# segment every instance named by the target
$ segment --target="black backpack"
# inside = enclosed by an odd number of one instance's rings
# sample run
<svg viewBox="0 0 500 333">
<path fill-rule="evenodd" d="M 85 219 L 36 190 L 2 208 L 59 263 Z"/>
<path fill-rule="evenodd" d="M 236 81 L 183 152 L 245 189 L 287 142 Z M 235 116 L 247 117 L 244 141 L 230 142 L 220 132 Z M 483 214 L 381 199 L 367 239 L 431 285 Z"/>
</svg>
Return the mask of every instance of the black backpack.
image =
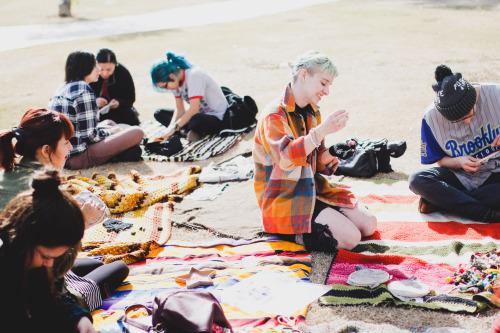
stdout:
<svg viewBox="0 0 500 333">
<path fill-rule="evenodd" d="M 229 88 L 225 87 L 221 87 L 224 94 L 229 105 L 224 117 L 225 128 L 236 130 L 242 129 L 250 126 L 256 123 L 256 117 L 258 110 L 257 106 L 254 100 L 249 96 L 244 96 L 243 98 L 236 94 L 232 92 Z"/>
<path fill-rule="evenodd" d="M 388 173 L 393 171 L 389 161 L 391 157 L 397 158 L 403 155 L 406 150 L 406 141 L 388 141 L 386 138 L 377 140 L 370 139 L 360 140 L 353 138 L 353 140 L 357 142 L 354 154 L 350 158 L 344 159 L 339 159 L 339 165 L 335 173 L 337 175 L 342 175 L 367 178 L 371 177 L 380 172 Z"/>
</svg>

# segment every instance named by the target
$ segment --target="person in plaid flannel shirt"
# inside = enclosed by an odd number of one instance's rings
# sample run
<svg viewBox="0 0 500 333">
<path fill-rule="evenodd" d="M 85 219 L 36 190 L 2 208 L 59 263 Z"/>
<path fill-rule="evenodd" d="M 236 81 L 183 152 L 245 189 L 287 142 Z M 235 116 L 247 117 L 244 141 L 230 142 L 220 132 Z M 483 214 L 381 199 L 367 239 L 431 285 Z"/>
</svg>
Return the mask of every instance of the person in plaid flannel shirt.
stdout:
<svg viewBox="0 0 500 333">
<path fill-rule="evenodd" d="M 109 161 L 136 161 L 141 159 L 142 151 L 139 146 L 142 141 L 144 133 L 140 127 L 123 124 L 119 126 L 113 121 L 109 120 L 99 123 L 99 112 L 94 91 L 89 84 L 98 80 L 101 68 L 97 65 L 95 56 L 87 51 L 75 51 L 67 55 L 65 81 L 56 91 L 49 103 L 48 108 L 66 115 L 72 123 L 75 131 L 74 135 L 70 140 L 73 150 L 69 152 L 65 167 L 71 169 L 82 169 L 103 164 Z"/>
<path fill-rule="evenodd" d="M 375 232 L 377 224 L 376 217 L 364 206 L 359 204 L 353 193 L 345 189 L 335 188 L 325 177 L 333 174 L 338 165 L 338 159 L 330 154 L 324 143 L 325 136 L 343 129 L 348 119 L 347 110 L 338 110 L 328 115 L 325 122 L 321 122 L 321 116 L 317 105 L 323 97 L 329 94 L 330 87 L 338 73 L 336 66 L 327 55 L 314 51 L 310 51 L 300 56 L 292 65 L 293 79 L 287 85 L 281 97 L 267 105 L 258 122 L 254 141 L 253 156 L 255 165 L 254 186 L 256 196 L 263 215 L 263 226 L 265 231 L 305 246 L 307 250 L 333 252 L 338 248 L 350 250 L 358 244 L 362 237 L 370 236 Z"/>
</svg>

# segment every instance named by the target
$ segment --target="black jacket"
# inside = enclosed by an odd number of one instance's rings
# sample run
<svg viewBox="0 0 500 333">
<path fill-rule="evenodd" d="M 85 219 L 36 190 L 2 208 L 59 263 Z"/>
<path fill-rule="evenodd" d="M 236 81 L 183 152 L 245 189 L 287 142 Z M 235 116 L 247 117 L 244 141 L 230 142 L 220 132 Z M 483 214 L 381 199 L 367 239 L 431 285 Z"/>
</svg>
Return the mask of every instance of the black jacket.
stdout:
<svg viewBox="0 0 500 333">
<path fill-rule="evenodd" d="M 90 313 L 77 305 L 74 299 L 67 295 L 59 295 L 53 296 L 50 291 L 49 277 L 44 267 L 30 270 L 26 278 L 27 282 L 23 287 L 23 277 L 19 274 L 20 267 L 11 256 L 6 256 L 0 250 L 0 267 L 2 267 L 2 274 L 0 274 L 0 293 L 1 297 L 0 308 L 0 319 L 2 329 L 7 326 L 13 331 L 22 333 L 39 332 L 64 333 L 76 332 L 76 326 L 80 319 L 85 316 L 92 321 L 92 317 Z"/>
<path fill-rule="evenodd" d="M 108 102 L 114 99 L 118 100 L 120 106 L 116 109 L 125 110 L 130 110 L 135 102 L 135 88 L 133 80 L 127 68 L 121 64 L 117 64 L 114 73 L 108 78 L 107 93 L 107 98 Z M 103 83 L 105 81 L 99 76 L 98 82 L 89 83 L 95 93 L 96 97 L 100 97 Z"/>
</svg>

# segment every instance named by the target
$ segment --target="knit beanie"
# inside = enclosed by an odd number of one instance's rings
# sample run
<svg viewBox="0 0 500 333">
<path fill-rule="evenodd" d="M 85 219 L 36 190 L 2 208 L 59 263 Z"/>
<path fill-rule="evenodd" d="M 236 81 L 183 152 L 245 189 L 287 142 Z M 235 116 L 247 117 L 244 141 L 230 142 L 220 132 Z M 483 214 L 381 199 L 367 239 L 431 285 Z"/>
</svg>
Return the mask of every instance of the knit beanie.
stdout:
<svg viewBox="0 0 500 333">
<path fill-rule="evenodd" d="M 447 119 L 451 121 L 459 120 L 470 113 L 476 102 L 476 90 L 467 80 L 463 79 L 461 73 L 453 73 L 449 67 L 445 65 L 439 65 L 435 71 L 435 78 L 437 82 L 432 85 L 432 87 L 435 92 L 435 98 L 434 103 L 437 110 Z"/>
</svg>

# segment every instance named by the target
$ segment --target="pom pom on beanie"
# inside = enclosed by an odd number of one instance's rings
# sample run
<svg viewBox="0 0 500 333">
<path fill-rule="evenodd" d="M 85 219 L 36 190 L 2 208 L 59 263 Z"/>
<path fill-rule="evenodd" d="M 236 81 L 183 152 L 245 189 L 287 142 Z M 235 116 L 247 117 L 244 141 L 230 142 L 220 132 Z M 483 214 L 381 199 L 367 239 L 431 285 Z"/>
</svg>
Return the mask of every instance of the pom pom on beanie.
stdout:
<svg viewBox="0 0 500 333">
<path fill-rule="evenodd" d="M 476 102 L 477 95 L 476 90 L 467 80 L 463 79 L 461 72 L 453 73 L 449 67 L 445 65 L 440 65 L 436 67 L 435 74 L 435 78 L 437 82 L 432 85 L 432 87 L 435 92 L 435 98 L 434 103 L 437 110 L 447 119 L 451 121 L 459 120 L 470 113 Z"/>
</svg>

